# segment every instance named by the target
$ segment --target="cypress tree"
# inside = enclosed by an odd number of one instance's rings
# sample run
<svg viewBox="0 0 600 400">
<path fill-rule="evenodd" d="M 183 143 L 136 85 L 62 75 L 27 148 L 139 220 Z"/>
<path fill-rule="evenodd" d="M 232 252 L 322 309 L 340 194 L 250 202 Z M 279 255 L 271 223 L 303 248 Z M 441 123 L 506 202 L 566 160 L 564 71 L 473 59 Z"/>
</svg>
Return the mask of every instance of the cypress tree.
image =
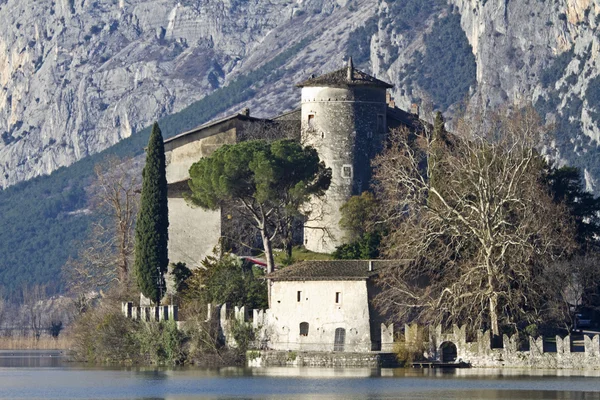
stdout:
<svg viewBox="0 0 600 400">
<path fill-rule="evenodd" d="M 165 162 L 164 145 L 161 131 L 156 121 L 152 129 L 146 153 L 146 163 L 143 170 L 142 192 L 136 228 L 135 259 L 135 268 L 138 286 L 144 295 L 158 304 L 165 290 L 165 281 L 164 276 L 168 267 L 168 254 L 167 250 L 168 234 L 168 212 L 167 195 L 166 166 Z"/>
</svg>

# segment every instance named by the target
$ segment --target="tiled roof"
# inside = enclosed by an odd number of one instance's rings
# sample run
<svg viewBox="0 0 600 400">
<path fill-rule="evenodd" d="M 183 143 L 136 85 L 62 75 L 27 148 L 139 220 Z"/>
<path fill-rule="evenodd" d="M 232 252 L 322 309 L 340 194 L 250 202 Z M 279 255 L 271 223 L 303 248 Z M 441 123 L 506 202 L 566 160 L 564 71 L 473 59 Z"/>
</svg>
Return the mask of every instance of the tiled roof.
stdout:
<svg viewBox="0 0 600 400">
<path fill-rule="evenodd" d="M 332 260 L 330 261 L 305 261 L 281 269 L 270 274 L 268 278 L 279 281 L 318 280 L 364 280 L 378 274 L 378 272 L 387 266 L 407 262 L 403 260 Z M 371 263 L 372 271 L 368 270 Z"/>
<path fill-rule="evenodd" d="M 337 87 L 360 86 L 377 86 L 387 88 L 391 88 L 394 86 L 378 79 L 354 68 L 350 58 L 348 66 L 333 72 L 316 77 L 312 77 L 296 85 L 298 87 L 321 86 Z M 348 78 L 350 74 L 351 79 Z"/>
<path fill-rule="evenodd" d="M 222 123 L 227 122 L 231 120 L 237 119 L 251 121 L 263 121 L 266 119 L 252 117 L 250 116 L 238 113 L 235 113 L 218 119 L 212 120 L 191 130 L 182 133 L 172 137 L 164 140 L 164 143 L 168 143 L 189 135 Z"/>
</svg>

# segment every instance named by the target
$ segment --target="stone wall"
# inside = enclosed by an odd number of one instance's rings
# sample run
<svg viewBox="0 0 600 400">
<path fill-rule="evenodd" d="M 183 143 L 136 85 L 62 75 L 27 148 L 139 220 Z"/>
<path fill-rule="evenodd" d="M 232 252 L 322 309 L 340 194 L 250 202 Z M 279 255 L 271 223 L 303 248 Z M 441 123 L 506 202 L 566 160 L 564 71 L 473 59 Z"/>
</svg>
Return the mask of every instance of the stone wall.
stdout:
<svg viewBox="0 0 600 400">
<path fill-rule="evenodd" d="M 324 87 L 303 87 L 302 92 L 301 129 L 301 139 L 303 144 L 312 146 L 318 151 L 320 159 L 332 170 L 332 181 L 330 187 L 322 200 L 314 199 L 310 206 L 310 216 L 307 222 L 304 235 L 306 248 L 312 251 L 330 253 L 343 242 L 345 234 L 339 226 L 341 215 L 339 209 L 352 195 L 358 195 L 369 188 L 371 172 L 371 160 L 379 152 L 386 130 L 386 117 L 387 113 L 386 92 L 384 88 L 370 87 L 352 87 L 348 88 Z"/>
<path fill-rule="evenodd" d="M 394 354 L 388 353 L 361 353 L 345 352 L 341 353 L 329 352 L 313 352 L 259 351 L 249 351 L 246 353 L 248 366 L 253 367 L 280 366 L 315 367 L 393 367 L 397 366 L 397 362 Z"/>
<path fill-rule="evenodd" d="M 478 331 L 476 337 L 473 341 L 467 341 L 466 327 L 453 326 L 452 330 L 448 332 L 443 332 L 440 326 L 430 328 L 427 340 L 421 327 L 413 326 L 405 326 L 405 342 L 413 344 L 422 343 L 427 350 L 424 356 L 433 361 L 442 361 L 442 345 L 450 343 L 456 346 L 456 361 L 468 362 L 474 367 L 510 367 L 533 368 L 568 369 L 600 369 L 600 335 L 583 335 L 583 343 L 577 343 L 572 336 L 548 338 L 538 337 L 527 337 L 523 343 L 516 334 L 512 336 L 503 335 L 501 344 L 493 347 L 490 332 Z M 528 351 L 519 348 L 528 347 Z"/>
<path fill-rule="evenodd" d="M 256 333 L 255 340 L 251 347 L 260 350 L 270 350 L 286 352 L 341 353 L 361 353 L 370 354 L 389 353 L 393 351 L 394 343 L 394 330 L 393 325 L 380 324 L 381 337 L 372 339 L 368 334 L 369 330 L 367 318 L 367 326 L 362 326 L 360 331 L 352 327 L 352 321 L 340 322 L 336 326 L 347 327 L 345 341 L 343 348 L 335 348 L 335 328 L 325 328 L 326 335 L 318 333 L 324 329 L 309 324 L 309 332 L 307 336 L 301 336 L 296 322 L 307 318 L 296 310 L 289 311 L 285 313 L 275 313 L 271 310 L 255 310 L 250 314 L 246 307 L 231 307 L 226 304 L 213 306 L 209 303 L 207 314 L 211 318 L 217 318 L 219 322 L 219 328 L 224 342 L 231 347 L 237 346 L 232 334 L 232 327 L 234 322 L 252 325 Z M 287 322 L 281 317 L 285 315 L 289 317 L 294 321 L 294 336 L 291 335 L 291 329 L 283 329 L 281 324 Z M 373 351 L 373 341 L 377 342 L 377 351 Z"/>
<path fill-rule="evenodd" d="M 132 302 L 122 302 L 122 312 L 125 317 L 135 320 L 150 321 L 164 321 L 169 320 L 178 321 L 178 306 L 171 305 L 165 306 L 134 306 Z"/>
</svg>

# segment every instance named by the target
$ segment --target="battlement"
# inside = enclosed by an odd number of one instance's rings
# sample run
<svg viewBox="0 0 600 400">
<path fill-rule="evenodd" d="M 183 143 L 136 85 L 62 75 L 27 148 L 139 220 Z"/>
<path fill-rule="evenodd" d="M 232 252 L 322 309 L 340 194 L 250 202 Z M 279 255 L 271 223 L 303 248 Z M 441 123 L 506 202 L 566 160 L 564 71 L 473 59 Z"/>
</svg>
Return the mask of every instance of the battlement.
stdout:
<svg viewBox="0 0 600 400">
<path fill-rule="evenodd" d="M 466 326 L 453 325 L 451 332 L 444 332 L 440 325 L 430 328 L 426 338 L 424 328 L 416 325 L 405 325 L 405 342 L 407 346 L 421 345 L 425 348 L 424 357 L 432 361 L 451 362 L 465 362 L 477 367 L 512 367 L 570 369 L 600 369 L 600 335 L 584 335 L 579 339 L 572 336 L 538 337 L 511 335 L 503 335 L 501 340 L 493 340 L 490 331 L 477 331 L 475 340 L 467 341 Z"/>
<path fill-rule="evenodd" d="M 165 321 L 169 320 L 178 321 L 178 306 L 171 305 L 165 306 L 134 306 L 132 302 L 122 302 L 122 312 L 125 317 L 135 320 L 150 321 Z"/>
</svg>

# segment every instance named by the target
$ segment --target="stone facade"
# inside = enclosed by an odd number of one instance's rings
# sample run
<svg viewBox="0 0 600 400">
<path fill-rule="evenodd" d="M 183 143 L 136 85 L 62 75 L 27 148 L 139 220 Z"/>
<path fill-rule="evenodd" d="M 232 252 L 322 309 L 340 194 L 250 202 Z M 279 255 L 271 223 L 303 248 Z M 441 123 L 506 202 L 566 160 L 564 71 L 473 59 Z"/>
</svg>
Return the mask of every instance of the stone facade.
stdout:
<svg viewBox="0 0 600 400">
<path fill-rule="evenodd" d="M 338 224 L 341 217 L 340 208 L 352 195 L 358 195 L 369 188 L 371 175 L 371 161 L 381 149 L 387 130 L 387 113 L 388 107 L 386 90 L 392 86 L 354 69 L 351 58 L 347 68 L 330 73 L 317 78 L 312 78 L 298 85 L 302 87 L 301 104 L 301 137 L 302 143 L 316 148 L 322 161 L 332 169 L 332 179 L 330 187 L 322 199 L 313 199 L 307 208 L 309 212 L 304 232 L 304 245 L 309 250 L 322 253 L 330 253 L 343 243 L 345 233 Z"/>
<path fill-rule="evenodd" d="M 430 328 L 426 339 L 424 336 L 422 327 L 413 326 L 405 326 L 405 342 L 413 345 L 417 343 L 423 344 L 426 350 L 425 355 L 428 360 L 447 362 L 462 361 L 470 364 L 474 367 L 504 367 L 527 368 L 570 369 L 600 369 L 600 335 L 583 335 L 583 340 L 575 341 L 572 336 L 548 338 L 538 337 L 527 337 L 525 341 L 520 343 L 517 335 L 509 336 L 503 335 L 502 345 L 493 347 L 490 333 L 478 331 L 475 341 L 467 341 L 466 326 L 459 327 L 455 325 L 450 332 L 443 332 L 440 326 Z M 445 348 L 452 345 L 456 347 L 455 360 L 444 360 Z"/>
<path fill-rule="evenodd" d="M 210 255 L 224 233 L 224 215 L 220 210 L 216 211 L 206 210 L 188 204 L 184 198 L 183 194 L 188 191 L 189 170 L 191 166 L 202 158 L 209 156 L 220 147 L 225 144 L 233 144 L 245 139 L 246 135 L 258 124 L 265 124 L 264 120 L 251 117 L 246 114 L 236 114 L 229 117 L 214 121 L 195 129 L 172 138 L 165 141 L 166 171 L 168 186 L 169 230 L 169 261 L 174 262 L 185 262 L 189 268 L 198 267 L 204 258 Z"/>
<path fill-rule="evenodd" d="M 370 163 L 376 154 L 380 151 L 387 128 L 386 108 L 386 89 L 381 87 L 303 87 L 302 92 L 302 126 L 301 136 L 303 144 L 310 145 L 316 148 L 322 161 L 332 169 L 332 182 L 323 199 L 314 199 L 309 206 L 310 212 L 305 228 L 304 239 L 305 247 L 313 252 L 330 253 L 344 241 L 345 232 L 338 226 L 341 217 L 340 208 L 352 195 L 358 195 L 369 188 L 371 173 Z"/>
<path fill-rule="evenodd" d="M 354 353 L 346 352 L 342 353 L 332 352 L 308 352 L 304 351 L 300 352 L 288 351 L 247 351 L 247 365 L 250 367 L 271 367 L 284 366 L 307 367 L 369 367 L 373 368 L 384 367 L 396 367 L 398 363 L 394 354 L 390 353 L 377 353 L 373 352 L 365 353 Z"/>
</svg>

